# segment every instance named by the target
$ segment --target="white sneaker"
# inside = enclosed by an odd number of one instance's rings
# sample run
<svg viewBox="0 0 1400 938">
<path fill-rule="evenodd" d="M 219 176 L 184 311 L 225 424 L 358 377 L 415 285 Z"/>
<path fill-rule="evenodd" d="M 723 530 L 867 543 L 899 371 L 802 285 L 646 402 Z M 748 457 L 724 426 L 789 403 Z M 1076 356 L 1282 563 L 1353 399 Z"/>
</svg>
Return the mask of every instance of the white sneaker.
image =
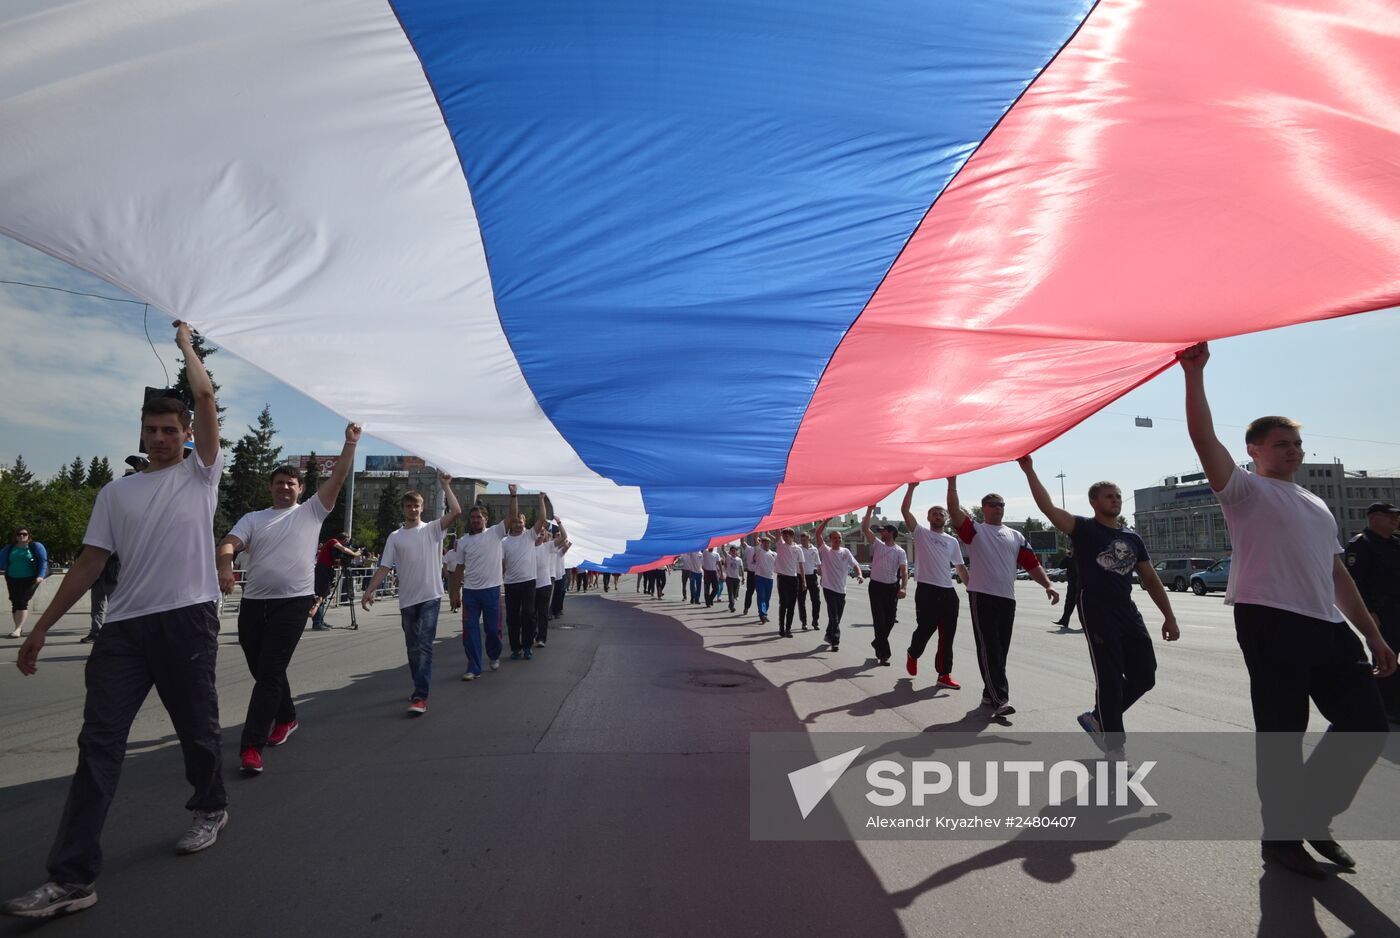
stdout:
<svg viewBox="0 0 1400 938">
<path fill-rule="evenodd" d="M 93 884 L 61 884 L 51 881 L 6 903 L 3 908 L 5 914 L 21 917 L 39 919 L 75 912 L 96 904 L 97 896 Z"/>
<path fill-rule="evenodd" d="M 468 671 L 463 674 L 461 680 L 465 682 L 469 682 L 475 680 L 477 676 L 475 673 Z"/>
<path fill-rule="evenodd" d="M 21 631 L 20 629 L 16 629 L 7 635 L 8 638 L 13 639 L 18 639 L 22 637 Z"/>
<path fill-rule="evenodd" d="M 499 659 L 493 659 L 490 664 L 490 670 L 495 671 L 499 670 L 500 665 L 499 663 Z"/>
<path fill-rule="evenodd" d="M 201 851 L 211 846 L 216 842 L 219 831 L 225 827 L 228 821 L 228 810 L 219 810 L 210 812 L 194 811 L 191 827 L 176 843 L 176 852 L 180 854 L 190 854 Z"/>
</svg>

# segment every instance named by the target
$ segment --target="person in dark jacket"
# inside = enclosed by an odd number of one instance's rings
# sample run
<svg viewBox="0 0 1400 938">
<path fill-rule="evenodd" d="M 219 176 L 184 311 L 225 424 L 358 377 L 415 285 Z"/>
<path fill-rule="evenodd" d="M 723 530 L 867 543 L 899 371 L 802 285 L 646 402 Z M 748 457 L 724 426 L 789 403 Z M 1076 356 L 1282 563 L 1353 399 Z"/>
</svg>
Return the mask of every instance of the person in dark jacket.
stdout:
<svg viewBox="0 0 1400 938">
<path fill-rule="evenodd" d="M 1392 648 L 1400 646 L 1400 535 L 1396 532 L 1400 524 L 1400 509 L 1391 503 L 1374 502 L 1367 509 L 1367 529 L 1350 540 L 1345 549 L 1345 563 L 1367 607 L 1378 621 L 1382 635 Z M 1393 675 L 1376 678 L 1390 723 L 1400 725 L 1400 676 Z"/>
</svg>

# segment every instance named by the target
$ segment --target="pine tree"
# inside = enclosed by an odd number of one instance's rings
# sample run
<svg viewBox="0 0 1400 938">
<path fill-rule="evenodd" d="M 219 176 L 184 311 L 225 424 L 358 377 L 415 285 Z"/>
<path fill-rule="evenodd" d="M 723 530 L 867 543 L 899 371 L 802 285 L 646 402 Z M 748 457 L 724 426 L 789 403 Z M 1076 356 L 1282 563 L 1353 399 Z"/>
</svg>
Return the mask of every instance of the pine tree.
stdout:
<svg viewBox="0 0 1400 938">
<path fill-rule="evenodd" d="M 402 516 L 399 501 L 399 492 L 392 484 L 386 484 L 380 493 L 373 523 L 378 535 L 373 546 L 376 552 L 382 553 L 387 537 L 400 526 Z"/>
<path fill-rule="evenodd" d="M 217 400 L 220 385 L 213 379 L 213 374 L 208 368 L 207 361 L 209 356 L 217 353 L 220 349 L 207 344 L 199 333 L 191 331 L 191 345 L 201 362 L 205 364 Z M 194 400 L 182 359 L 182 363 L 174 387 L 182 396 L 186 402 Z M 220 404 L 217 409 L 220 432 L 220 449 L 228 449 L 231 443 L 222 435 L 225 407 Z"/>
<path fill-rule="evenodd" d="M 113 480 L 113 471 L 106 456 L 99 458 L 94 456 L 88 466 L 86 476 L 86 485 L 91 488 L 99 488 Z"/>
<path fill-rule="evenodd" d="M 60 476 L 71 488 L 78 489 L 85 487 L 86 483 L 86 470 L 81 456 L 75 456 L 65 471 L 60 472 Z"/>
<path fill-rule="evenodd" d="M 14 463 L 9 472 L 9 478 L 12 483 L 21 487 L 26 487 L 35 484 L 35 477 L 25 462 L 22 454 L 18 454 Z"/>
<path fill-rule="evenodd" d="M 320 484 L 320 478 L 319 467 L 316 454 L 313 450 L 309 455 L 307 468 L 304 474 L 303 484 L 302 501 L 312 496 Z"/>
<path fill-rule="evenodd" d="M 227 517 L 236 520 L 246 513 L 271 506 L 270 475 L 279 463 L 282 448 L 272 445 L 276 430 L 270 414 L 270 406 L 265 405 L 258 417 L 256 427 L 248 425 L 248 432 L 234 444 L 229 472 L 223 498 Z"/>
</svg>

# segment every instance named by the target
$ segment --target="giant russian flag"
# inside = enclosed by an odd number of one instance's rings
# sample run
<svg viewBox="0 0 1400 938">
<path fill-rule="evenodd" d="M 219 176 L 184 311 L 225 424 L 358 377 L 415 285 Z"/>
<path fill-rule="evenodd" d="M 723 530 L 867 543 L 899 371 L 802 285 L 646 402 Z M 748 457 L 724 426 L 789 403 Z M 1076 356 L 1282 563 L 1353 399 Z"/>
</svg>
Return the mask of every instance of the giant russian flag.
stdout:
<svg viewBox="0 0 1400 938">
<path fill-rule="evenodd" d="M 498 3 L 433 0 L 10 0 L 0 8 L 0 231 L 110 280 L 389 441 L 455 473 L 544 487 L 574 536 L 574 558 L 619 570 L 752 529 L 824 516 L 869 503 L 903 482 L 972 470 L 1032 450 L 1169 365 L 1178 349 L 1197 340 L 1400 304 L 1400 9 L 1391 3 L 1306 0 L 568 0 Z"/>
</svg>

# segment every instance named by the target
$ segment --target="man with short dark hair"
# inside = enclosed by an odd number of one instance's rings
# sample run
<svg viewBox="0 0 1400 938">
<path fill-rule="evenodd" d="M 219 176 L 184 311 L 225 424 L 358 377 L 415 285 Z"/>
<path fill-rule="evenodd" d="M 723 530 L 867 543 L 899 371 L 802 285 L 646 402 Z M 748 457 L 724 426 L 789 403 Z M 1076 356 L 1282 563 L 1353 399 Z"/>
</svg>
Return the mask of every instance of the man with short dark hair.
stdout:
<svg viewBox="0 0 1400 938">
<path fill-rule="evenodd" d="M 801 548 L 794 540 L 794 531 L 790 528 L 784 528 L 780 533 L 780 540 L 776 548 L 776 563 L 775 567 L 779 600 L 779 636 L 792 638 L 792 624 L 795 617 L 798 597 L 806 569 L 806 559 Z"/>
<path fill-rule="evenodd" d="M 717 597 L 721 578 L 720 569 L 721 556 L 716 553 L 715 548 L 711 545 L 705 548 L 701 555 L 701 568 L 703 577 L 704 601 L 707 608 L 712 607 Z"/>
<path fill-rule="evenodd" d="M 1245 443 L 1256 470 L 1242 469 L 1216 435 L 1203 379 L 1210 348 L 1203 341 L 1177 355 L 1185 377 L 1187 429 L 1210 485 L 1221 505 L 1234 547 L 1225 602 L 1233 607 L 1237 638 L 1247 667 L 1257 738 L 1257 770 L 1263 828 L 1261 851 L 1265 861 L 1318 880 L 1326 875 L 1296 836 L 1301 826 L 1316 852 L 1346 870 L 1356 862 L 1330 835 L 1330 823 L 1349 804 L 1380 751 L 1379 734 L 1389 730 L 1375 677 L 1388 677 L 1396 671 L 1396 658 L 1343 563 L 1336 522 L 1325 502 L 1292 480 L 1305 455 L 1297 421 L 1277 416 L 1258 418 L 1246 430 Z M 1304 764 L 1300 735 L 1307 729 L 1310 697 L 1331 724 L 1322 742 Z M 1303 791 L 1312 780 L 1326 778 L 1326 792 Z M 1374 663 L 1370 662 L 1348 619 L 1364 635 Z M 1363 733 L 1344 744 L 1332 734 Z M 1352 750 L 1341 759 L 1328 758 L 1338 748 Z"/>
<path fill-rule="evenodd" d="M 1348 541 L 1345 552 L 1345 562 L 1367 607 L 1377 620 L 1383 637 L 1392 648 L 1400 647 L 1400 536 L 1396 533 L 1400 524 L 1400 509 L 1388 502 L 1373 502 L 1366 510 L 1368 528 Z M 1400 724 L 1400 674 L 1376 678 L 1388 718 L 1392 724 Z"/>
<path fill-rule="evenodd" d="M 827 606 L 827 626 L 824 638 L 833 653 L 839 651 L 840 635 L 840 625 L 843 617 L 846 598 L 847 580 L 853 573 L 858 583 L 864 582 L 859 565 L 851 551 L 843 546 L 840 532 L 832 531 L 828 536 L 828 541 L 823 543 L 823 534 L 830 518 L 821 522 L 815 533 L 821 557 L 821 580 Z"/>
<path fill-rule="evenodd" d="M 928 509 L 926 527 L 919 524 L 911 509 L 913 495 L 918 483 L 913 481 L 908 486 L 900 509 L 915 546 L 916 625 L 907 653 L 907 671 L 912 677 L 918 673 L 917 663 L 932 636 L 939 634 L 935 662 L 938 686 L 956 689 L 962 687 L 951 675 L 953 656 L 952 644 L 956 630 L 959 607 L 958 595 L 953 586 L 952 572 L 955 568 L 961 581 L 965 585 L 969 576 L 958 539 L 946 532 L 947 513 L 943 507 L 935 505 Z"/>
<path fill-rule="evenodd" d="M 306 624 L 308 610 L 315 600 L 313 566 L 315 547 L 323 521 L 333 509 L 353 464 L 361 427 L 352 423 L 345 428 L 343 449 L 331 475 L 310 498 L 301 503 L 302 476 L 293 466 L 278 466 L 271 475 L 272 507 L 243 515 L 216 548 L 220 590 L 227 596 L 235 590 L 234 558 L 238 552 L 246 552 L 247 568 L 238 615 L 238 639 L 255 682 L 250 697 L 240 743 L 240 769 L 251 776 L 263 772 L 263 747 L 282 745 L 299 726 L 286 671 Z"/>
<path fill-rule="evenodd" d="M 1135 572 L 1164 617 L 1161 634 L 1166 642 L 1176 641 L 1180 634 L 1169 600 L 1140 536 L 1119 526 L 1123 497 L 1117 484 L 1099 481 L 1088 490 L 1094 518 L 1078 517 L 1056 506 L 1035 472 L 1031 455 L 1017 461 L 1026 475 L 1037 505 L 1056 528 L 1070 537 L 1079 571 L 1081 615 L 1095 682 L 1095 707 L 1077 717 L 1079 723 L 1112 758 L 1122 759 L 1125 729 L 1122 715 L 1155 684 L 1156 659 L 1151 638 L 1133 601 L 1131 574 Z"/>
<path fill-rule="evenodd" d="M 771 539 L 767 534 L 760 536 L 753 552 L 749 568 L 755 574 L 755 589 L 757 596 L 757 609 L 761 626 L 767 623 L 771 597 L 773 591 L 777 557 L 776 553 L 770 549 Z"/>
<path fill-rule="evenodd" d="M 798 615 L 804 631 L 808 628 L 807 605 L 810 600 L 812 614 L 811 619 L 811 628 L 815 631 L 820 629 L 821 593 L 820 579 L 821 557 L 818 548 L 812 545 L 810 535 L 803 531 L 799 536 L 799 546 L 803 554 L 804 565 L 799 586 L 798 605 Z"/>
<path fill-rule="evenodd" d="M 447 502 L 447 514 L 430 522 L 422 522 L 423 496 L 417 492 L 408 492 L 400 500 L 405 520 L 400 528 L 390 533 L 378 566 L 360 599 L 362 607 L 368 612 L 374 604 L 377 588 L 392 568 L 397 572 L 399 608 L 413 690 L 409 700 L 408 715 L 416 718 L 427 713 L 433 653 L 442 596 L 443 541 L 448 530 L 461 513 L 460 504 L 450 485 L 452 476 L 440 472 L 439 483 Z"/>
<path fill-rule="evenodd" d="M 463 614 L 462 642 L 469 665 L 461 680 L 470 682 L 478 678 L 483 672 L 483 635 L 485 655 L 490 661 L 490 671 L 498 670 L 502 646 L 500 629 L 501 591 L 503 572 L 503 541 L 507 533 L 505 521 L 490 526 L 487 508 L 478 504 L 468 512 L 467 530 L 443 561 L 450 573 L 450 590 L 461 590 Z M 519 516 L 518 487 L 512 482 L 509 486 L 509 514 Z"/>
<path fill-rule="evenodd" d="M 891 653 L 889 638 L 896 620 L 897 603 L 907 595 L 908 568 L 907 553 L 896 542 L 898 530 L 893 524 L 882 524 L 877 533 L 871 529 L 871 522 L 876 506 L 870 505 L 862 521 L 862 531 L 871 549 L 871 569 L 868 593 L 872 617 L 874 637 L 871 643 L 879 666 L 888 666 Z"/>
<path fill-rule="evenodd" d="M 981 501 L 984 521 L 978 523 L 962 510 L 956 488 L 956 476 L 948 480 L 947 506 L 950 519 L 969 552 L 968 577 L 968 602 L 984 685 L 982 703 L 993 708 L 994 716 L 1005 717 L 1016 712 L 1011 703 L 1006 668 L 1015 615 L 1015 570 L 1018 565 L 1043 587 L 1052 605 L 1058 604 L 1059 596 L 1022 533 L 1002 523 L 1006 501 L 999 495 L 990 492 Z"/>
<path fill-rule="evenodd" d="M 176 853 L 191 854 L 212 846 L 229 818 L 221 768 L 221 739 L 215 672 L 219 626 L 216 609 L 219 594 L 212 530 L 223 461 L 219 446 L 217 403 L 209 377 L 193 347 L 189 324 L 176 321 L 177 338 L 195 408 L 194 424 L 183 401 L 167 397 L 149 399 L 142 408 L 141 437 L 150 461 L 144 470 L 107 483 L 99 492 L 83 539 L 84 549 L 19 652 L 17 666 L 24 675 L 33 675 L 48 631 L 94 583 L 112 553 L 121 555 L 123 567 L 100 638 L 88 656 L 83 727 L 78 738 L 79 758 L 54 846 L 48 858 L 49 882 L 3 906 L 7 914 L 40 919 L 86 908 L 98 901 L 94 885 L 102 864 L 100 837 L 116 789 L 131 724 L 154 685 L 180 740 L 187 779 L 195 790 L 185 807 L 192 812 L 192 826 L 175 844 Z"/>
</svg>

